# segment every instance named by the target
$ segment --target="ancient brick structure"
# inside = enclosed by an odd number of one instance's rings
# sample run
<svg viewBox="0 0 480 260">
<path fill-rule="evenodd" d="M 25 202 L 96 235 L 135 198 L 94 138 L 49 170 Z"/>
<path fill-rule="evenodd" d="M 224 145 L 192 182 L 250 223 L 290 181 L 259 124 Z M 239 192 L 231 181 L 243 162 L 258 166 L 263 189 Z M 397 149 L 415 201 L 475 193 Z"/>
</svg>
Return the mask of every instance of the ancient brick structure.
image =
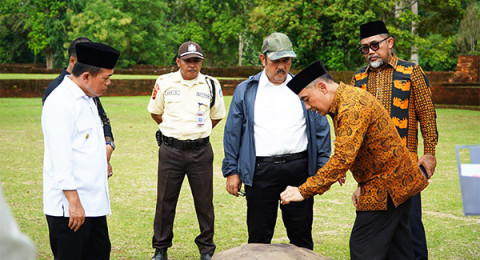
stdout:
<svg viewBox="0 0 480 260">
<path fill-rule="evenodd" d="M 449 83 L 476 83 L 480 82 L 480 56 L 462 55 L 458 55 L 457 66 L 454 75 L 449 81 Z"/>
</svg>

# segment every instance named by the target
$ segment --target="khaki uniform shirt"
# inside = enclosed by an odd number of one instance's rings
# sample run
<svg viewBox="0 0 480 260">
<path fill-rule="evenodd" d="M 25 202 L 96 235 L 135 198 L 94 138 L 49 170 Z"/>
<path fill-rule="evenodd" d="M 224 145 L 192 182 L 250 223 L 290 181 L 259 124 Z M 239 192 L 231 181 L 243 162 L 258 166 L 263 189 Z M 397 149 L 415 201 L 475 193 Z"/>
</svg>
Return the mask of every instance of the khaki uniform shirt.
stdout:
<svg viewBox="0 0 480 260">
<path fill-rule="evenodd" d="M 316 194 L 321 194 L 328 190 L 333 183 L 337 182 L 340 178 L 344 177 L 349 169 L 361 188 L 361 194 L 357 211 L 374 211 L 387 209 L 387 195 L 391 197 L 394 205 L 398 206 L 422 190 L 428 185 L 428 181 L 402 141 L 389 115 L 383 106 L 369 93 L 360 89 L 341 83 L 338 88 L 329 112 L 334 125 L 336 139 L 334 143 L 335 151 L 327 163 L 313 176 L 307 179 L 305 183 L 298 188 L 304 198 L 309 198 Z"/>
<path fill-rule="evenodd" d="M 196 79 L 187 81 L 181 75 L 180 71 L 159 76 L 156 81 L 150 101 L 148 105 L 148 112 L 155 114 L 162 115 L 162 122 L 159 127 L 163 135 L 181 140 L 194 140 L 210 136 L 212 128 L 212 123 L 210 119 L 219 120 L 223 118 L 226 114 L 224 102 L 220 83 L 214 78 L 199 73 Z M 199 114 L 203 116 L 204 124 L 198 124 L 198 120 Z M 215 85 L 215 91 L 213 94 L 213 87 L 209 86 L 211 78 Z M 216 95 L 214 104 L 211 109 L 210 106 L 213 95 Z"/>
</svg>

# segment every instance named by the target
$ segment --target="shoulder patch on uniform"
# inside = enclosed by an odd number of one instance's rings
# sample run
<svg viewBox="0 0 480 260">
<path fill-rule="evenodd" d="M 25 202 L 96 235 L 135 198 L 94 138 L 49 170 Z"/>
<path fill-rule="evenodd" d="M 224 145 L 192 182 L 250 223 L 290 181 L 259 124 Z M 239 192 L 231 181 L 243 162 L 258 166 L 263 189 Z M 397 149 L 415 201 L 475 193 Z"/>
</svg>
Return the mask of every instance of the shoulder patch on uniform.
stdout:
<svg viewBox="0 0 480 260">
<path fill-rule="evenodd" d="M 155 100 L 155 99 L 160 87 L 159 87 L 158 83 L 155 83 L 154 88 L 152 94 L 152 99 Z"/>
</svg>

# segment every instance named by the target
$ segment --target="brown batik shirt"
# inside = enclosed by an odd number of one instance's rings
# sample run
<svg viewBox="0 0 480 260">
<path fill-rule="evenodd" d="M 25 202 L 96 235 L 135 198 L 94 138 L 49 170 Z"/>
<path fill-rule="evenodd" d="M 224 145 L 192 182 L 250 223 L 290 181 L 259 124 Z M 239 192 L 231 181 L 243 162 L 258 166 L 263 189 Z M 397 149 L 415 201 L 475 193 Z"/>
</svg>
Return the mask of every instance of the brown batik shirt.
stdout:
<svg viewBox="0 0 480 260">
<path fill-rule="evenodd" d="M 338 88 L 329 111 L 333 121 L 336 138 L 334 143 L 335 151 L 327 163 L 313 176 L 307 179 L 305 183 L 298 188 L 304 198 L 309 198 L 316 194 L 322 194 L 329 189 L 331 185 L 345 176 L 349 169 L 361 188 L 361 194 L 357 211 L 374 211 L 387 209 L 387 195 L 391 197 L 395 206 L 398 206 L 422 190 L 428 185 L 428 181 L 419 168 L 417 164 L 410 155 L 409 151 L 401 141 L 400 137 L 389 115 L 385 109 L 371 94 L 358 88 L 341 83 Z"/>
<path fill-rule="evenodd" d="M 411 152 L 413 157 L 418 160 L 417 152 L 418 140 L 417 134 L 418 130 L 418 122 L 420 122 L 420 127 L 424 142 L 424 154 L 431 154 L 435 155 L 435 150 L 438 140 L 438 135 L 436 123 L 436 114 L 429 86 L 428 81 L 421 67 L 411 62 L 398 59 L 394 54 L 387 64 L 377 69 L 367 66 L 357 71 L 353 77 L 351 84 L 366 90 L 377 98 L 377 99 L 385 108 L 388 112 L 404 143 Z"/>
</svg>

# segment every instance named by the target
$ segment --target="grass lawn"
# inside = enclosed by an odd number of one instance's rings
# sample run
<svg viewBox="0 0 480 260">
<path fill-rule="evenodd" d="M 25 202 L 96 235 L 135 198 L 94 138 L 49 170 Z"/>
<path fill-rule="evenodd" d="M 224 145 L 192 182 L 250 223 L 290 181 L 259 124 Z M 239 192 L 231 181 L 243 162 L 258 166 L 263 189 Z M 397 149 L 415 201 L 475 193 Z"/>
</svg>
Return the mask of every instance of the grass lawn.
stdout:
<svg viewBox="0 0 480 260">
<path fill-rule="evenodd" d="M 108 219 L 112 248 L 111 259 L 149 259 L 154 251 L 151 247 L 151 241 L 156 193 L 157 146 L 154 137 L 156 126 L 146 109 L 149 100 L 147 96 L 131 97 L 103 97 L 102 102 L 111 120 L 117 148 L 112 157 L 114 176 L 109 180 L 112 214 Z M 455 155 L 455 144 L 480 144 L 480 111 L 437 109 L 440 139 L 437 149 L 437 170 L 426 190 L 422 192 L 423 204 L 423 217 L 431 259 L 480 259 L 480 216 L 463 217 L 463 211 Z M 40 121 L 41 111 L 41 98 L 0 98 L 0 177 L 5 196 L 22 231 L 32 238 L 37 247 L 40 259 L 52 259 L 49 243 L 47 226 L 42 207 L 42 186 L 43 140 Z M 356 186 L 351 174 L 347 174 L 347 183 L 342 188 L 337 184 L 322 196 L 316 196 L 313 233 L 316 252 L 334 259 L 349 259 L 349 238 L 355 215 L 355 211 L 350 198 Z M 214 202 L 216 215 L 215 238 L 218 252 L 245 244 L 247 240 L 246 219 L 246 203 L 243 197 L 236 198 L 225 192 L 225 181 L 221 172 L 221 161 L 223 157 L 222 139 L 225 119 L 214 130 L 211 138 L 215 154 L 214 167 Z M 177 208 L 174 231 L 173 247 L 169 249 L 169 259 L 198 259 L 199 253 L 193 241 L 199 232 L 191 194 L 186 178 Z M 273 243 L 288 243 L 282 220 L 279 216 Z M 230 105 L 231 97 L 225 97 L 226 105 Z"/>
</svg>

